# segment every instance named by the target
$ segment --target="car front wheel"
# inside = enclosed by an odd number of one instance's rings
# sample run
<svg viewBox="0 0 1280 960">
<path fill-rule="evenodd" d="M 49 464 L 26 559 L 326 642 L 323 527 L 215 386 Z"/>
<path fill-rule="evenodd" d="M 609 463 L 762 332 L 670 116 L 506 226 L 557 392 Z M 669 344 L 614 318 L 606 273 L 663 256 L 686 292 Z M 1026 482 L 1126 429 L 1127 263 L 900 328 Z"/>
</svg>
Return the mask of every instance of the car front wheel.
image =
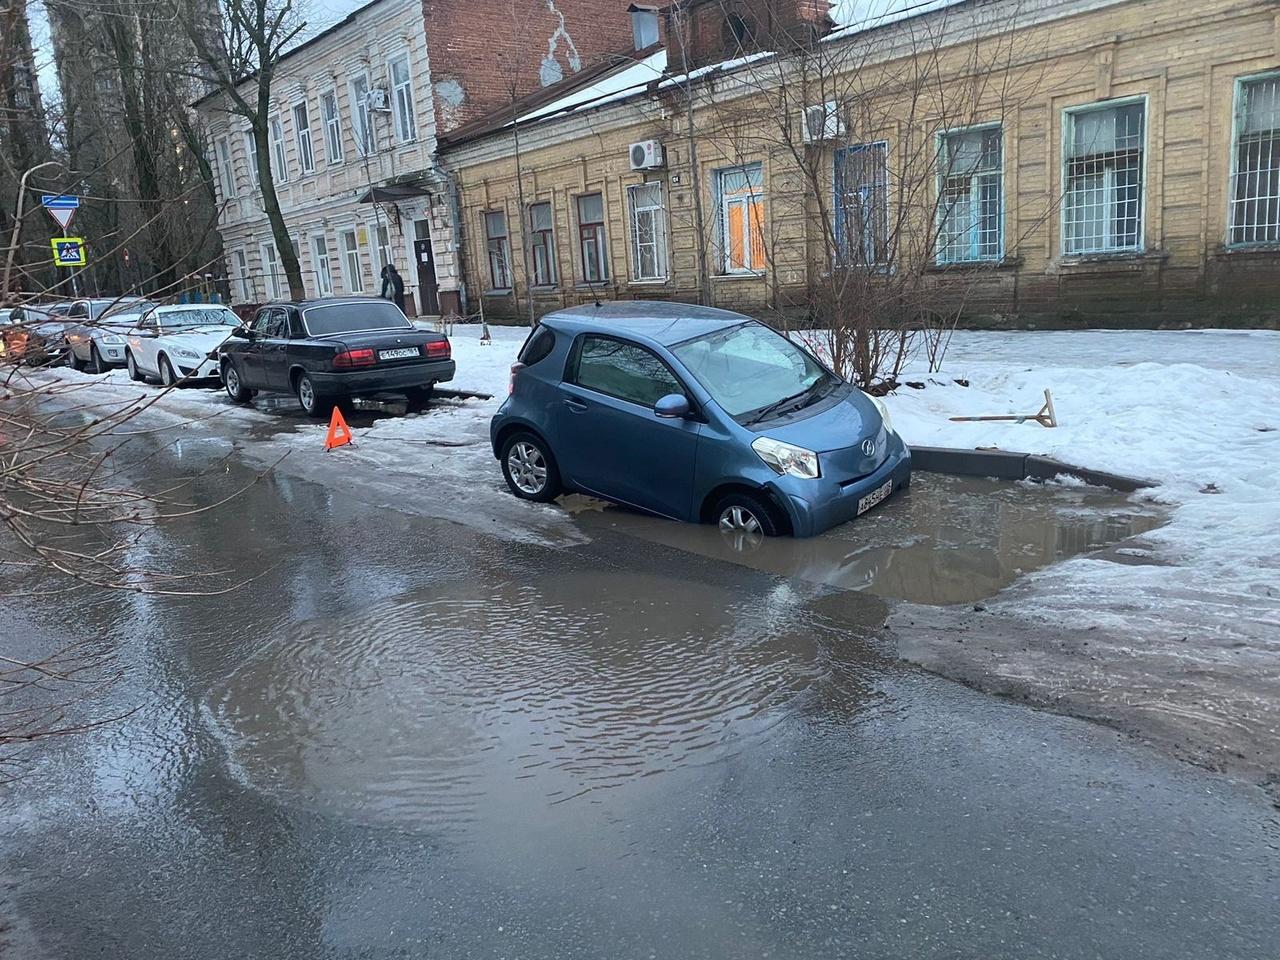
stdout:
<svg viewBox="0 0 1280 960">
<path fill-rule="evenodd" d="M 164 387 L 168 388 L 175 387 L 178 381 L 172 366 L 169 360 L 166 356 L 161 356 L 159 362 L 159 369 L 161 382 Z"/>
<path fill-rule="evenodd" d="M 89 371 L 94 374 L 101 374 L 107 372 L 107 367 L 103 361 L 96 345 L 91 343 L 90 352 Z"/>
<path fill-rule="evenodd" d="M 780 532 L 780 527 L 773 509 L 760 498 L 751 494 L 734 492 L 721 498 L 714 509 L 715 522 L 722 533 L 736 537 L 777 536 Z"/>
<path fill-rule="evenodd" d="M 237 370 L 232 362 L 228 361 L 223 367 L 223 378 L 225 390 L 232 401 L 241 404 L 248 403 L 253 393 L 243 385 Z"/>
<path fill-rule="evenodd" d="M 560 494 L 562 487 L 555 461 L 550 449 L 542 439 L 530 433 L 516 433 L 504 442 L 501 452 L 502 469 L 508 486 L 517 497 L 537 502 L 550 502 Z"/>
<path fill-rule="evenodd" d="M 140 371 L 137 366 L 135 358 L 131 351 L 126 351 L 126 367 L 128 376 L 131 381 L 140 382 L 144 379 Z"/>
</svg>

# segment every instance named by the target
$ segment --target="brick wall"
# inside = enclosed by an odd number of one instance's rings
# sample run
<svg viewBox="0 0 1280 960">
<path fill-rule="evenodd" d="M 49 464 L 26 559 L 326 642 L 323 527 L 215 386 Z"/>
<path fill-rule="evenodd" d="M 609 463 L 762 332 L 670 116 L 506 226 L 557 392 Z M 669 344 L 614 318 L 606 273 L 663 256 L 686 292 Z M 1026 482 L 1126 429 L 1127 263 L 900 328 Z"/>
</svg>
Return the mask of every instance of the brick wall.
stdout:
<svg viewBox="0 0 1280 960">
<path fill-rule="evenodd" d="M 597 62 L 603 55 L 628 51 L 632 46 L 632 32 L 627 0 L 423 0 L 434 97 L 440 133 L 445 133 L 511 102 L 513 86 L 518 97 Z"/>
<path fill-rule="evenodd" d="M 687 0 L 664 8 L 671 69 L 680 70 L 720 62 L 757 49 L 784 49 L 792 43 L 806 43 L 829 30 L 828 3 L 823 0 Z M 740 40 L 731 21 L 743 31 Z"/>
</svg>

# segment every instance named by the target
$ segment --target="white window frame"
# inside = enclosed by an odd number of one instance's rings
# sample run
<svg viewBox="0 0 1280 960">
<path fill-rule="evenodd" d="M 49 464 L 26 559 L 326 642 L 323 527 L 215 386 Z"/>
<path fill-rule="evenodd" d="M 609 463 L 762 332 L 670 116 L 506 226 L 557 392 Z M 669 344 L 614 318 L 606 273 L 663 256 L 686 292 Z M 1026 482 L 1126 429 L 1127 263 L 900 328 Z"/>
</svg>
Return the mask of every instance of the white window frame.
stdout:
<svg viewBox="0 0 1280 960">
<path fill-rule="evenodd" d="M 1280 86 L 1280 72 L 1275 70 L 1236 77 L 1234 82 L 1232 112 L 1232 131 L 1228 164 L 1229 173 L 1227 190 L 1226 245 L 1231 249 L 1272 248 L 1280 245 L 1280 222 L 1241 224 L 1241 232 L 1252 230 L 1254 238 L 1246 240 L 1234 240 L 1237 212 L 1246 204 L 1259 204 L 1269 200 L 1275 201 L 1276 208 L 1280 208 L 1280 200 L 1269 195 L 1238 200 L 1236 194 L 1242 173 L 1240 169 L 1240 146 L 1243 128 L 1246 85 L 1270 81 Z M 1269 146 L 1268 155 L 1272 170 L 1280 166 L 1280 129 Z M 1255 184 L 1261 186 L 1263 170 L 1244 171 L 1245 182 L 1253 174 Z M 1274 236 L 1257 239 L 1259 232 L 1264 234 L 1269 231 Z"/>
<path fill-rule="evenodd" d="M 235 267 L 241 295 L 241 303 L 248 303 L 253 302 L 254 296 L 254 291 L 249 273 L 248 260 L 244 248 L 237 248 L 232 251 L 235 261 Z"/>
<path fill-rule="evenodd" d="M 337 88 L 330 88 L 322 93 L 320 97 L 321 114 L 324 131 L 327 164 L 334 165 L 342 163 L 344 159 L 342 139 L 341 112 Z M 328 104 L 332 104 L 332 116 L 328 110 Z"/>
<path fill-rule="evenodd" d="M 271 145 L 272 174 L 275 182 L 280 183 L 287 183 L 289 179 L 289 170 L 283 121 L 279 113 L 270 117 L 268 122 Z"/>
<path fill-rule="evenodd" d="M 488 269 L 489 290 L 502 291 L 513 289 L 514 279 L 510 253 L 510 225 L 507 211 L 503 208 L 481 210 L 486 258 Z M 489 230 L 489 217 L 501 213 L 503 220 L 503 233 L 499 235 L 492 235 Z M 499 284 L 499 279 L 505 279 L 507 284 Z"/>
<path fill-rule="evenodd" d="M 349 294 L 360 294 L 364 292 L 363 263 L 360 254 L 359 229 L 356 225 L 343 230 L 339 234 L 340 252 L 345 292 Z M 348 247 L 347 240 L 349 236 L 352 242 Z"/>
<path fill-rule="evenodd" d="M 417 127 L 412 85 L 412 72 L 409 54 L 407 52 L 388 61 L 387 69 L 394 123 L 397 140 L 402 144 L 411 143 L 417 140 Z M 405 80 L 400 82 L 395 81 L 395 68 L 400 62 L 404 64 Z"/>
<path fill-rule="evenodd" d="M 352 105 L 352 135 L 358 156 L 367 156 L 374 152 L 374 141 L 372 119 L 372 113 L 369 107 L 368 97 L 371 87 L 368 72 L 352 77 L 348 84 L 349 97 Z M 364 93 L 360 94 L 357 89 L 357 83 L 364 85 Z"/>
<path fill-rule="evenodd" d="M 1146 207 L 1147 201 L 1150 115 L 1149 98 L 1144 95 L 1109 100 L 1097 101 L 1063 109 L 1060 134 L 1061 138 L 1060 161 L 1061 193 L 1059 239 L 1061 254 L 1065 257 L 1114 256 L 1139 256 L 1145 251 Z M 1067 229 L 1069 209 L 1068 198 L 1068 168 L 1071 158 L 1068 154 L 1073 137 L 1075 118 L 1096 111 L 1120 108 L 1136 104 L 1142 104 L 1142 137 L 1137 204 L 1136 244 L 1127 246 L 1117 246 L 1107 241 L 1100 247 L 1083 250 L 1069 250 Z M 1108 169 L 1104 171 L 1104 194 L 1111 195 L 1114 190 L 1114 170 Z M 1106 223 L 1113 224 L 1115 219 L 1108 216 Z"/>
<path fill-rule="evenodd" d="M 663 181 L 657 180 L 628 185 L 628 221 L 631 234 L 632 282 L 666 282 L 669 278 L 666 196 Z M 642 213 L 649 215 L 653 231 L 653 250 L 656 273 L 651 276 L 641 274 L 642 257 L 639 228 L 639 218 Z M 659 199 L 657 204 L 636 205 L 636 196 L 639 191 L 648 188 L 656 188 Z"/>
<path fill-rule="evenodd" d="M 261 184 L 260 168 L 256 146 L 256 135 L 254 129 L 246 129 L 243 138 L 247 159 L 246 163 L 249 176 L 249 182 L 252 188 L 259 188 Z"/>
<path fill-rule="evenodd" d="M 888 140 L 881 139 L 858 143 L 850 143 L 838 148 L 833 155 L 833 214 L 836 219 L 834 232 L 837 262 L 846 266 L 864 267 L 878 271 L 888 269 L 893 258 L 890 199 L 890 157 Z M 883 192 L 883 234 L 877 237 L 864 232 L 859 242 L 864 253 L 869 239 L 872 246 L 876 248 L 876 255 L 855 260 L 850 257 L 850 241 L 847 235 L 848 225 L 845 221 L 848 187 L 841 182 L 844 172 L 836 172 L 843 156 L 852 151 L 879 151 L 882 163 L 878 173 L 882 178 L 878 185 Z M 877 186 L 863 182 L 860 187 Z"/>
<path fill-rule="evenodd" d="M 268 300 L 277 300 L 281 298 L 282 289 L 280 285 L 280 274 L 284 272 L 280 267 L 281 261 L 274 240 L 259 242 L 259 251 L 264 279 L 265 290 Z"/>
<path fill-rule="evenodd" d="M 556 226 L 556 211 L 553 201 L 549 200 L 536 200 L 528 204 L 525 213 L 525 229 L 529 238 L 530 274 L 529 283 L 532 288 L 545 290 L 556 287 L 559 282 L 558 242 Z M 549 229 L 539 230 L 534 225 L 534 210 L 542 207 L 546 208 L 550 224 Z M 539 271 L 537 250 L 540 245 L 544 252 L 545 271 Z"/>
<path fill-rule="evenodd" d="M 767 242 L 760 268 L 754 267 L 755 251 L 751 244 L 750 204 L 757 203 L 761 206 L 762 234 L 765 220 L 764 204 L 767 193 L 765 182 L 766 172 L 762 161 L 754 161 L 718 168 L 715 172 L 715 186 L 718 205 L 720 260 L 721 275 L 762 275 L 767 269 Z M 743 265 L 732 266 L 728 233 L 731 207 L 740 204 L 747 208 L 744 214 Z M 728 175 L 740 172 L 750 181 L 749 171 L 753 168 L 759 168 L 761 185 L 758 191 L 752 190 L 727 195 L 724 189 L 724 178 Z"/>
<path fill-rule="evenodd" d="M 394 247 L 390 223 L 380 219 L 371 222 L 368 229 L 372 238 L 371 249 L 373 256 L 375 271 L 375 276 L 380 282 L 382 268 L 389 264 L 394 264 Z M 382 236 L 385 232 L 386 244 L 383 243 Z"/>
<path fill-rule="evenodd" d="M 318 297 L 331 297 L 334 293 L 331 258 L 327 236 L 323 234 L 316 234 L 311 237 L 310 244 Z"/>
<path fill-rule="evenodd" d="M 223 201 L 233 199 L 237 196 L 237 187 L 229 140 L 226 136 L 220 136 L 215 141 L 215 154 L 218 166 L 219 182 L 222 192 Z"/>
<path fill-rule="evenodd" d="M 936 136 L 935 154 L 939 161 L 937 180 L 938 196 L 936 215 L 937 239 L 936 262 L 941 265 L 1000 262 L 1005 256 L 1005 159 L 1004 128 L 1000 121 L 940 131 Z M 959 135 L 986 132 L 991 130 L 999 131 L 1000 142 L 1000 162 L 997 170 L 974 170 L 969 176 L 970 233 L 969 254 L 957 257 L 948 256 L 943 233 L 946 215 L 946 180 L 955 174 L 940 167 L 949 138 Z M 981 200 L 978 187 L 981 178 L 996 178 L 999 192 L 998 229 L 997 251 L 993 254 L 983 254 L 979 234 Z"/>
<path fill-rule="evenodd" d="M 303 176 L 314 174 L 316 170 L 314 148 L 310 126 L 309 103 L 305 100 L 301 100 L 294 103 L 291 107 L 291 116 L 295 130 L 295 147 L 297 152 L 299 166 Z M 299 122 L 298 114 L 300 110 L 304 113 L 303 122 Z"/>
</svg>

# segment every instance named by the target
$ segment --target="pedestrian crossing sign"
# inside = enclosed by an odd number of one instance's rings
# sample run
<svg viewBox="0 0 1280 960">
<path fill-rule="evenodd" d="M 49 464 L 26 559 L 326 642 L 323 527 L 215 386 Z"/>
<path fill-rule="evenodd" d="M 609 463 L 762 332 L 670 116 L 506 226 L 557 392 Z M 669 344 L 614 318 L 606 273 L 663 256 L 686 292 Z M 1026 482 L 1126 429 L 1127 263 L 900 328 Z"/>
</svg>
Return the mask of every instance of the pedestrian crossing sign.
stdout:
<svg viewBox="0 0 1280 960">
<path fill-rule="evenodd" d="M 73 237 L 56 237 L 51 240 L 55 265 L 61 267 L 83 267 L 87 265 L 87 256 L 83 238 Z"/>
</svg>

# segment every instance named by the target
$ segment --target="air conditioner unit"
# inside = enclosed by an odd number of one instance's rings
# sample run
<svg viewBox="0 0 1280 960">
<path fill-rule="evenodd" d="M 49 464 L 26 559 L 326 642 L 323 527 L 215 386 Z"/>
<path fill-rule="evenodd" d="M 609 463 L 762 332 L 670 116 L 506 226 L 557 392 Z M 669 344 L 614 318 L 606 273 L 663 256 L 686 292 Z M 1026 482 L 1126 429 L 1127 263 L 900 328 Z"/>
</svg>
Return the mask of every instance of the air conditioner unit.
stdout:
<svg viewBox="0 0 1280 960">
<path fill-rule="evenodd" d="M 837 138 L 845 133 L 844 120 L 835 101 L 829 101 L 824 103 L 806 107 L 802 117 L 802 126 L 803 142 L 807 144 L 816 143 Z"/>
<path fill-rule="evenodd" d="M 654 140 L 649 140 L 631 144 L 629 151 L 630 166 L 631 170 L 647 170 L 660 168 L 665 165 L 665 159 L 663 147 L 660 141 Z"/>
<path fill-rule="evenodd" d="M 390 111 L 390 102 L 388 92 L 385 88 L 378 87 L 370 89 L 367 94 L 367 103 L 370 110 L 377 111 Z"/>
</svg>

